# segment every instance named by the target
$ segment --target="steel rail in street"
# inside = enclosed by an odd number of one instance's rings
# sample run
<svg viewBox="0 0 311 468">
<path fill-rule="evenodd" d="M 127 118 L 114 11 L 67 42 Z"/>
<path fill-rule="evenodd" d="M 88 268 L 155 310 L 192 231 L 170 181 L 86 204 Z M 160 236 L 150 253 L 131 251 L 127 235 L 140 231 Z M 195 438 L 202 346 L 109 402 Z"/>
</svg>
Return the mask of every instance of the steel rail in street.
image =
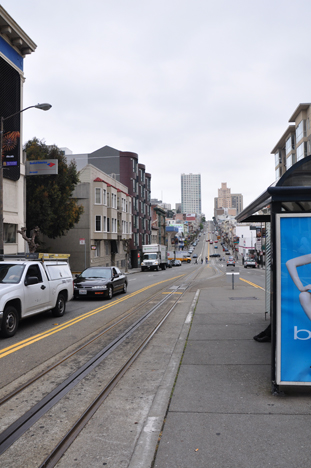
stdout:
<svg viewBox="0 0 311 468">
<path fill-rule="evenodd" d="M 37 381 L 42 377 L 50 372 L 78 353 L 86 347 L 90 345 L 107 333 L 120 324 L 131 317 L 133 315 L 138 313 L 141 309 L 145 308 L 148 303 L 163 291 L 163 289 L 167 289 L 166 285 L 162 290 L 155 293 L 143 302 L 137 307 L 136 306 L 131 308 L 129 313 L 125 312 L 122 317 L 115 320 L 111 320 L 107 325 L 103 331 L 102 331 L 72 352 L 68 354 L 63 358 L 56 363 L 52 365 L 46 369 L 36 375 L 23 384 L 0 399 L 0 406 L 2 405 L 20 393 L 28 387 Z"/>
<path fill-rule="evenodd" d="M 83 414 L 43 463 L 41 467 L 50 467 L 54 466 L 78 434 L 93 415 L 133 362 L 149 342 L 176 306 L 189 286 L 183 284 L 176 287 L 173 291 L 169 293 L 153 307 L 122 333 L 95 356 L 82 366 L 35 405 L 0 434 L 0 456 L 36 422 L 57 403 L 76 385 L 97 366 L 115 349 L 136 330 L 157 310 L 163 305 L 175 294 L 178 289 L 185 287 L 183 291 L 169 310 L 153 329 L 111 381 L 106 386 L 102 392 Z M 28 386 L 75 354 L 79 351 L 93 342 L 105 333 L 113 328 L 125 320 L 134 313 L 137 313 L 137 308 L 107 328 L 98 335 L 61 360 L 60 362 L 54 365 L 18 389 L 20 393 L 23 390 Z M 189 273 L 187 280 L 188 284 L 194 281 L 200 270 Z M 162 293 L 158 291 L 141 304 L 139 309 L 147 306 L 149 300 Z M 10 398 L 10 396 L 1 399 L 2 404 Z M 15 390 L 14 395 L 18 394 Z M 166 285 L 163 289 L 167 289 Z"/>
<path fill-rule="evenodd" d="M 36 422 L 49 410 L 57 403 L 73 388 L 109 355 L 115 349 L 127 338 L 148 318 L 168 300 L 175 292 L 171 292 L 157 304 L 148 311 L 126 330 L 104 348 L 59 385 L 35 405 L 0 434 L 0 455 L 3 453 L 31 427 Z"/>
</svg>

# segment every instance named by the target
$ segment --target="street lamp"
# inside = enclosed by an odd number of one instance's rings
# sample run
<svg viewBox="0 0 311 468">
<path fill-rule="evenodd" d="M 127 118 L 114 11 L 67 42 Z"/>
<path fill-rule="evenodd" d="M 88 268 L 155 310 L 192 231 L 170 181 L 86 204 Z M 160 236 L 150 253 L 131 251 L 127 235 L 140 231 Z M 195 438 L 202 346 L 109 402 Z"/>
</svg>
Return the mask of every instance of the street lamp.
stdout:
<svg viewBox="0 0 311 468">
<path fill-rule="evenodd" d="M 3 136 L 4 127 L 3 122 L 31 108 L 35 108 L 46 111 L 53 107 L 47 103 L 43 103 L 41 104 L 33 105 L 21 110 L 14 113 L 6 117 L 1 116 L 0 119 L 0 255 L 3 255 L 4 251 L 3 228 L 3 163 L 2 158 Z"/>
</svg>

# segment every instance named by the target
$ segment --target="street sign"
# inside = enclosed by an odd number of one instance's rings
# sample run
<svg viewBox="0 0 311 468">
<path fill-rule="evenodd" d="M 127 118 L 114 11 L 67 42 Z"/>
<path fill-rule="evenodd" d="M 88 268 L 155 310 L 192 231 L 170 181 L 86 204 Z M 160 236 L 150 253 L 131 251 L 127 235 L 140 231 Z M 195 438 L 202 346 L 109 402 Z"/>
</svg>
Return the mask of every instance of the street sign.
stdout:
<svg viewBox="0 0 311 468">
<path fill-rule="evenodd" d="M 30 176 L 35 175 L 57 175 L 58 173 L 58 159 L 49 159 L 47 160 L 38 160 L 26 161 L 26 175 Z"/>
<path fill-rule="evenodd" d="M 226 282 L 232 284 L 232 289 L 234 289 L 234 286 L 235 276 L 237 280 L 240 273 L 239 272 L 239 268 L 234 266 L 227 266 L 226 271 Z"/>
<path fill-rule="evenodd" d="M 85 238 L 80 238 L 79 241 L 80 245 L 85 245 Z"/>
</svg>

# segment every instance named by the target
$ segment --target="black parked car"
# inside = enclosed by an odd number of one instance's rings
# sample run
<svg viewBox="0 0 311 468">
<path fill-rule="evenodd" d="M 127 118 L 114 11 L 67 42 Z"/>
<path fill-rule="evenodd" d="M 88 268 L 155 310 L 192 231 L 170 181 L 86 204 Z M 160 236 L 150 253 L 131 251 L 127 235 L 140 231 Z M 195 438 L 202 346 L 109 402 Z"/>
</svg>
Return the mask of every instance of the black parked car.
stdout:
<svg viewBox="0 0 311 468">
<path fill-rule="evenodd" d="M 120 292 L 126 293 L 128 282 L 126 275 L 121 272 L 117 267 L 113 266 L 114 267 L 89 267 L 74 279 L 74 297 L 75 299 L 84 297 L 91 298 L 107 297 L 108 299 L 112 298 L 113 294 Z"/>
</svg>

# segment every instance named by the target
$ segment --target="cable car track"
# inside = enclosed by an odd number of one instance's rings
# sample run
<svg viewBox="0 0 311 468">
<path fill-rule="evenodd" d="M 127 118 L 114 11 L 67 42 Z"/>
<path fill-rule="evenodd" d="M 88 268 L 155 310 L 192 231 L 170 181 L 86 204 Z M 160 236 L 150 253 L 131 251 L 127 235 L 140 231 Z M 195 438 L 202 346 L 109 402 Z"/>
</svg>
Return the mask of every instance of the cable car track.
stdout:
<svg viewBox="0 0 311 468">
<path fill-rule="evenodd" d="M 152 329 L 114 376 L 104 387 L 100 393 L 96 398 L 87 408 L 72 427 L 61 439 L 49 455 L 39 467 L 50 467 L 54 466 L 69 446 L 93 415 L 134 361 L 150 341 L 154 335 L 174 309 L 184 294 L 188 286 L 184 284 L 178 286 L 152 307 L 114 340 L 101 351 L 65 380 L 39 402 L 3 431 L 0 435 L 0 456 L 30 428 L 37 421 L 55 405 L 76 385 L 97 366 L 114 350 L 138 329 L 155 311 L 159 311 L 164 306 L 168 304 L 169 299 L 176 299 L 171 307 L 165 311 Z M 126 314 L 114 323 L 105 328 L 102 332 L 56 364 L 34 378 L 18 389 L 12 395 L 8 395 L 0 401 L 3 404 L 53 369 L 100 337 L 108 331 L 115 327 L 138 311 L 138 308 Z M 154 294 L 145 301 L 139 305 L 139 310 L 146 308 L 147 304 L 159 294 L 163 294 L 163 290 L 167 288 L 167 284 L 161 291 Z M 196 270 L 188 275 L 188 284 L 194 281 L 200 270 Z M 176 298 L 176 292 L 181 286 L 180 295 Z"/>
</svg>

